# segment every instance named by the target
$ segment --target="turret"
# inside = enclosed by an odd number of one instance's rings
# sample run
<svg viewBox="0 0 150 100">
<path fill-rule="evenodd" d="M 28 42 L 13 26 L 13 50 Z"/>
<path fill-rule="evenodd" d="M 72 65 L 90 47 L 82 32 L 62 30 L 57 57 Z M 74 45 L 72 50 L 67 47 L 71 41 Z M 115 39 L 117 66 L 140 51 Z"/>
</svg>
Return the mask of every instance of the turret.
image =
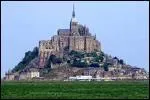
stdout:
<svg viewBox="0 0 150 100">
<path fill-rule="evenodd" d="M 70 35 L 73 35 L 71 36 L 75 35 L 79 35 L 78 28 L 78 22 L 75 17 L 75 13 L 74 6 L 73 4 L 73 8 L 72 17 L 70 23 Z"/>
</svg>

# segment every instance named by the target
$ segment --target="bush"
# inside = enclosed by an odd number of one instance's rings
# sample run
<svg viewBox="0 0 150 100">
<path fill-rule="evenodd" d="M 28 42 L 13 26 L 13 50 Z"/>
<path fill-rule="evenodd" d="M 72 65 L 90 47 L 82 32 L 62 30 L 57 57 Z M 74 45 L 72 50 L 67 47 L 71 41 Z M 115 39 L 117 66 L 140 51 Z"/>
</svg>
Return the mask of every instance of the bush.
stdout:
<svg viewBox="0 0 150 100">
<path fill-rule="evenodd" d="M 92 67 L 100 67 L 98 63 L 93 63 L 89 66 Z"/>
<path fill-rule="evenodd" d="M 104 52 L 101 51 L 100 56 L 104 56 L 105 55 Z"/>
<path fill-rule="evenodd" d="M 72 66 L 79 67 L 88 67 L 88 64 L 85 62 L 81 62 L 81 60 L 78 60 L 74 59 Z"/>
<path fill-rule="evenodd" d="M 91 55 L 93 57 L 97 57 L 97 56 L 96 52 L 92 52 Z"/>
<path fill-rule="evenodd" d="M 106 63 L 105 62 L 103 66 L 105 71 L 108 71 L 108 64 Z"/>
<path fill-rule="evenodd" d="M 84 54 L 80 52 L 72 50 L 69 54 L 70 55 L 71 55 L 77 58 L 83 58 L 84 56 Z"/>
</svg>

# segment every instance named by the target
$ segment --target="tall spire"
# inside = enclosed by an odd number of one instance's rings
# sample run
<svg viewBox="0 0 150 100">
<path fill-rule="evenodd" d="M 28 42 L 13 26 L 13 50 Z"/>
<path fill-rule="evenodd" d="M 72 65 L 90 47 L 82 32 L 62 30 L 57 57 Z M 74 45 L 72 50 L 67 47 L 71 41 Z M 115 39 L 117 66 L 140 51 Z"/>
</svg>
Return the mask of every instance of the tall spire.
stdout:
<svg viewBox="0 0 150 100">
<path fill-rule="evenodd" d="M 75 18 L 75 14 L 74 5 L 73 3 L 73 8 L 72 17 Z"/>
</svg>

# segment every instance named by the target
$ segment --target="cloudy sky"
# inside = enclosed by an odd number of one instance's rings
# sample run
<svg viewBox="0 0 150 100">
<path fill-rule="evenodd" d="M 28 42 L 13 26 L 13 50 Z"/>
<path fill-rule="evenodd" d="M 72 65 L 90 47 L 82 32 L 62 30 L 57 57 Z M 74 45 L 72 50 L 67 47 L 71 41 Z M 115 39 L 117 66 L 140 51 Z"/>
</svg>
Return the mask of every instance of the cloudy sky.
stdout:
<svg viewBox="0 0 150 100">
<path fill-rule="evenodd" d="M 85 25 L 89 27 L 90 31 L 93 35 L 96 34 L 97 38 L 101 43 L 103 51 L 108 54 L 113 56 L 117 56 L 119 58 L 124 60 L 128 64 L 149 70 L 149 12 L 148 7 L 149 9 L 149 2 L 143 1 L 136 2 L 132 2 L 126 1 L 128 2 L 107 2 L 109 1 L 103 2 L 91 2 L 93 1 L 85 2 L 80 2 L 82 1 L 77 2 L 62 2 L 58 1 L 52 2 L 48 1 L 44 2 L 40 1 L 2 1 L 1 4 L 1 75 L 4 76 L 4 73 L 10 69 L 11 69 L 21 61 L 25 54 L 28 50 L 32 50 L 35 46 L 39 46 L 38 45 L 39 40 L 48 40 L 52 36 L 57 34 L 57 29 L 62 28 L 69 28 L 69 23 L 71 19 L 72 7 L 73 3 L 75 4 L 75 9 L 76 17 L 80 24 Z"/>
</svg>

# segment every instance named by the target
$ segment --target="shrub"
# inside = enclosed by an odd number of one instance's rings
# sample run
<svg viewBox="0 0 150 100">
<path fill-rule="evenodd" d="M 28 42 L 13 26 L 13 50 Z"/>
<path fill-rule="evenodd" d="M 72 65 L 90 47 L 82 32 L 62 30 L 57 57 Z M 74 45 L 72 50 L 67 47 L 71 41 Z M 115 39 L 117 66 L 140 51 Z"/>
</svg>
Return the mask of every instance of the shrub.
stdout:
<svg viewBox="0 0 150 100">
<path fill-rule="evenodd" d="M 88 67 L 88 64 L 85 62 L 81 62 L 81 60 L 78 60 L 74 59 L 73 62 L 72 66 L 79 67 Z"/>
<path fill-rule="evenodd" d="M 93 63 L 89 65 L 91 66 L 89 67 L 100 67 L 98 63 Z"/>
</svg>

